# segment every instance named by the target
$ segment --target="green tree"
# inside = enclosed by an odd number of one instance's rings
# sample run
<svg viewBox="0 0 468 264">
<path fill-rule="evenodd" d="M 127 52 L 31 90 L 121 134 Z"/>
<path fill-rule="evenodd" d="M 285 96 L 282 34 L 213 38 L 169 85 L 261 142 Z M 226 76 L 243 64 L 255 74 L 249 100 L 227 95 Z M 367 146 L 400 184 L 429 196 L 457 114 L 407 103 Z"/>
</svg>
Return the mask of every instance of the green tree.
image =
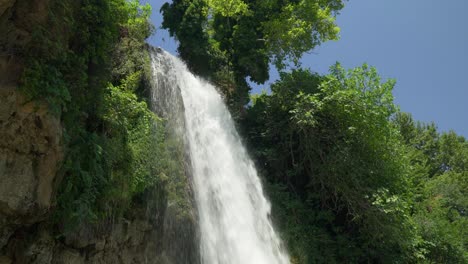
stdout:
<svg viewBox="0 0 468 264">
<path fill-rule="evenodd" d="M 413 185 L 413 217 L 423 241 L 421 248 L 423 252 L 423 258 L 430 263 L 466 263 L 468 259 L 468 244 L 466 231 L 468 226 L 467 212 L 468 200 L 468 172 L 467 162 L 468 156 L 468 145 L 464 137 L 456 135 L 453 131 L 446 133 L 438 133 L 435 124 L 426 125 L 413 121 L 411 115 L 404 113 L 398 113 L 394 120 L 402 134 L 410 161 L 411 166 L 410 175 Z"/>
<path fill-rule="evenodd" d="M 305 70 L 298 70 L 281 74 L 281 79 L 273 85 L 271 95 L 264 94 L 253 97 L 253 106 L 249 108 L 244 127 L 255 157 L 270 186 L 270 194 L 273 201 L 274 214 L 279 216 L 279 224 L 282 228 L 294 259 L 301 263 L 388 262 L 414 260 L 418 258 L 420 241 L 410 214 L 410 185 L 408 180 L 409 162 L 400 143 L 400 134 L 396 126 L 390 120 L 397 110 L 391 92 L 395 81 L 382 82 L 375 69 L 365 65 L 346 72 L 340 65 L 334 65 L 327 76 L 320 76 Z M 326 256 L 320 257 L 311 254 L 326 251 Z"/>
<path fill-rule="evenodd" d="M 223 89 L 228 97 L 233 99 L 242 106 L 248 102 L 247 92 L 250 88 L 245 81 L 247 77 L 257 83 L 262 83 L 269 79 L 269 63 L 274 63 L 278 69 L 283 69 L 291 62 L 297 64 L 303 53 L 312 49 L 324 41 L 338 38 L 339 30 L 335 23 L 334 17 L 343 7 L 343 1 L 337 0 L 316 1 L 312 0 L 288 1 L 240 0 L 221 1 L 217 0 L 174 0 L 173 2 L 164 4 L 161 9 L 164 19 L 162 27 L 168 29 L 171 35 L 180 41 L 178 50 L 182 59 L 186 61 L 190 69 L 196 73 L 211 79 Z"/>
</svg>

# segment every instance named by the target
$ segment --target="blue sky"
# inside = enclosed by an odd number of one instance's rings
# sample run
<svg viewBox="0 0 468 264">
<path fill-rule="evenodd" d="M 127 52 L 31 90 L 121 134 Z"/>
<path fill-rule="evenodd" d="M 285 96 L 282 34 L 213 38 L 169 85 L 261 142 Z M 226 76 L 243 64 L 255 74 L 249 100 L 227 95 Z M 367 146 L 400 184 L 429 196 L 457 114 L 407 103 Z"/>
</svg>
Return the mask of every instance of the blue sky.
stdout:
<svg viewBox="0 0 468 264">
<path fill-rule="evenodd" d="M 337 41 L 326 42 L 309 54 L 305 54 L 302 60 L 302 66 L 321 73 L 326 73 L 331 65 L 338 61 L 346 68 L 358 66 L 365 62 L 376 67 L 383 78 L 395 78 L 397 82 L 394 91 L 395 101 L 403 111 L 412 113 L 416 120 L 427 122 L 434 121 L 441 131 L 453 130 L 468 138 L 468 45 L 468 0 L 452 0 L 448 1 L 430 0 L 349 0 L 336 21 L 341 28 L 341 38 Z M 158 29 L 155 35 L 148 39 L 150 43 L 175 53 L 177 43 L 163 30 Z M 160 6 L 166 1 L 162 0 L 148 0 L 153 7 L 152 21 L 158 28 L 161 23 Z M 273 69 L 270 80 L 267 84 L 255 87 L 253 92 L 257 92 L 279 77 Z"/>
</svg>

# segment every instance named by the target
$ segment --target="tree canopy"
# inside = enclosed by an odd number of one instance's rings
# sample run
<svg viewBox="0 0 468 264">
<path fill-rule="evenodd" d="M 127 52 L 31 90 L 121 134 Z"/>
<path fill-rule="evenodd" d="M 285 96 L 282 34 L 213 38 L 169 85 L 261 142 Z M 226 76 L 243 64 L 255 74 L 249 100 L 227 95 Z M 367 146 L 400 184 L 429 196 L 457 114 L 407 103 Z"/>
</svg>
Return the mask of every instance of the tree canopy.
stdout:
<svg viewBox="0 0 468 264">
<path fill-rule="evenodd" d="M 217 52 L 224 57 L 222 64 L 229 64 L 236 69 L 244 69 L 242 75 L 248 76 L 257 82 L 261 83 L 268 79 L 268 75 L 258 75 L 268 69 L 268 65 L 255 65 L 249 55 L 248 51 L 257 51 L 259 58 L 267 62 L 274 62 L 279 69 L 283 69 L 287 61 L 297 63 L 303 53 L 312 49 L 324 41 L 338 38 L 339 29 L 335 23 L 335 16 L 343 6 L 343 2 L 334 0 L 320 1 L 303 0 L 299 1 L 252 1 L 232 0 L 228 1 L 210 0 L 200 0 L 194 1 L 178 0 L 163 5 L 161 9 L 164 17 L 163 28 L 168 29 L 171 35 L 176 37 L 180 42 L 179 50 L 183 59 L 187 59 L 194 55 L 214 56 Z M 201 36 L 189 43 L 187 37 L 186 29 Z M 201 50 L 195 49 L 205 45 L 206 50 Z M 185 47 L 195 48 L 194 50 L 185 50 Z M 190 64 L 195 62 L 187 60 Z M 197 67 L 192 67 L 197 71 Z"/>
<path fill-rule="evenodd" d="M 263 83 L 269 79 L 269 70 L 270 64 L 274 64 L 278 69 L 283 69 L 290 63 L 297 65 L 302 54 L 312 49 L 324 41 L 338 38 L 339 29 L 335 23 L 335 16 L 343 7 L 343 0 L 327 0 L 323 1 L 307 0 L 294 1 L 234 0 L 225 1 L 213 0 L 174 0 L 173 2 L 164 4 L 161 9 L 164 18 L 162 26 L 179 41 L 178 51 L 181 57 L 195 73 L 211 79 L 225 91 L 226 96 L 241 104 L 248 103 L 248 92 L 250 88 L 246 82 L 246 77 L 257 83 Z"/>
</svg>

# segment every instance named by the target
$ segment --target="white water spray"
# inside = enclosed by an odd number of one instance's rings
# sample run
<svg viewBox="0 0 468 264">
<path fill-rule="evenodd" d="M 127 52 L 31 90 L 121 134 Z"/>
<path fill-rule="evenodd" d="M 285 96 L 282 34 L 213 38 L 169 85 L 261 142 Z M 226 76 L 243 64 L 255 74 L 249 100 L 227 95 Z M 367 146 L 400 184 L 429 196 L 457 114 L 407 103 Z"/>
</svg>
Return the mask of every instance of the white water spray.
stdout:
<svg viewBox="0 0 468 264">
<path fill-rule="evenodd" d="M 201 263 L 206 264 L 284 264 L 289 263 L 289 258 L 282 248 L 281 243 L 273 228 L 269 218 L 270 210 L 270 205 L 263 194 L 261 183 L 253 163 L 242 144 L 230 114 L 220 95 L 212 85 L 190 73 L 185 65 L 178 59 L 163 51 L 152 52 L 152 61 L 155 74 L 156 89 L 174 89 L 169 92 L 156 92 L 152 94 L 179 94 L 179 88 L 183 104 L 183 108 L 179 106 L 170 106 L 174 111 L 185 108 L 184 114 L 185 122 L 185 137 L 188 143 L 193 175 L 194 192 L 199 216 Z M 155 100 L 166 100 L 162 103 L 168 104 L 168 98 L 162 99 L 155 98 Z M 173 104 L 178 100 L 172 100 Z M 162 74 L 161 69 L 165 69 Z"/>
</svg>

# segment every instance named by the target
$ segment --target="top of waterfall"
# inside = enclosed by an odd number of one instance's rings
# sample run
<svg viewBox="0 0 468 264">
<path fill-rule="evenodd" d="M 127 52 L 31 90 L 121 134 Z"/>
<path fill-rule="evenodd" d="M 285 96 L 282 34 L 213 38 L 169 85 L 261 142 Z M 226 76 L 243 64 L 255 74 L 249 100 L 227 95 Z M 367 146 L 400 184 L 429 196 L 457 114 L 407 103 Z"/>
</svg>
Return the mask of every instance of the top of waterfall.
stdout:
<svg viewBox="0 0 468 264">
<path fill-rule="evenodd" d="M 150 50 L 154 51 L 158 53 L 166 52 L 165 51 L 165 50 L 159 46 L 156 47 L 151 45 L 148 45 Z"/>
</svg>

